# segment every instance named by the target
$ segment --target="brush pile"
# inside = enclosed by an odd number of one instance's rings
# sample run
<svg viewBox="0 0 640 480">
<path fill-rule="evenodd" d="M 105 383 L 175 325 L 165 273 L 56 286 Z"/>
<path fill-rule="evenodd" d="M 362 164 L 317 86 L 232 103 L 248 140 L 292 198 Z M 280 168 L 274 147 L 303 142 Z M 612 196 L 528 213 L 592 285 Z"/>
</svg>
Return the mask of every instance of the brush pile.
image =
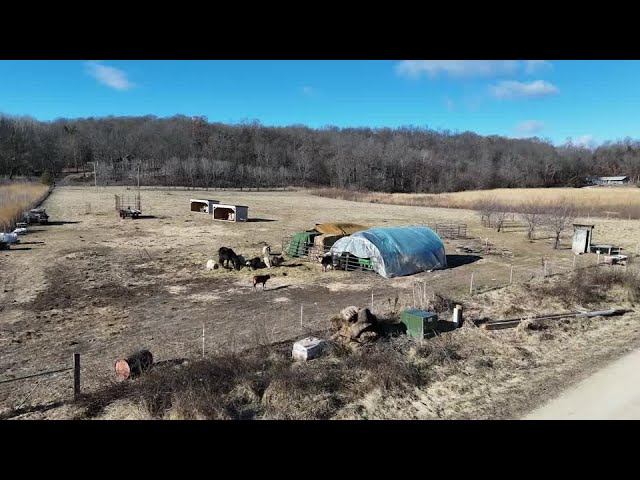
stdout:
<svg viewBox="0 0 640 480">
<path fill-rule="evenodd" d="M 355 306 L 351 306 L 342 310 L 338 316 L 331 318 L 331 326 L 334 333 L 330 338 L 334 341 L 339 342 L 353 349 L 376 341 L 382 334 L 383 326 L 378 320 L 376 316 L 372 314 L 368 308 L 359 308 Z"/>
</svg>

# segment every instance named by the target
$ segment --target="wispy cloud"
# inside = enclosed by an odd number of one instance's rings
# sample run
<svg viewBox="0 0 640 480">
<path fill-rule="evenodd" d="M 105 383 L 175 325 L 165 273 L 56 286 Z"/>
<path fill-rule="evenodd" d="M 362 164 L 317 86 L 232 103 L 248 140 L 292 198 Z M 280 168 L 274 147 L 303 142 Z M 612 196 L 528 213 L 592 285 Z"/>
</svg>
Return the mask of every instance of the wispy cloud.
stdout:
<svg viewBox="0 0 640 480">
<path fill-rule="evenodd" d="M 107 66 L 95 61 L 91 61 L 86 63 L 87 72 L 92 76 L 100 83 L 116 90 L 124 91 L 132 88 L 136 85 L 129 80 L 126 73 L 119 69 L 113 67 Z"/>
<path fill-rule="evenodd" d="M 559 93 L 559 89 L 551 83 L 541 80 L 537 80 L 530 82 L 508 81 L 503 81 L 490 87 L 490 93 L 495 97 L 501 99 L 525 98 L 538 97 L 543 97 L 553 95 Z"/>
<path fill-rule="evenodd" d="M 402 76 L 413 78 L 418 78 L 424 75 L 433 78 L 441 74 L 451 77 L 493 77 L 518 74 L 523 71 L 527 74 L 538 73 L 552 68 L 551 62 L 544 60 L 404 60 L 395 65 L 396 73 Z"/>
<path fill-rule="evenodd" d="M 313 87 L 309 86 L 305 86 L 302 88 L 302 92 L 306 95 L 310 95 L 309 96 L 314 94 L 314 90 Z"/>
<path fill-rule="evenodd" d="M 490 77 L 503 74 L 512 74 L 516 72 L 518 68 L 518 61 L 510 60 L 405 60 L 400 62 L 396 66 L 396 71 L 399 75 L 416 78 L 425 75 L 434 77 L 440 74 L 444 74 L 454 77 Z"/>
<path fill-rule="evenodd" d="M 544 127 L 544 123 L 540 121 L 534 120 L 528 120 L 520 123 L 516 125 L 515 129 L 518 133 L 526 135 L 532 135 L 537 133 L 541 131 Z"/>
<path fill-rule="evenodd" d="M 572 143 L 577 146 L 588 148 L 594 148 L 597 144 L 597 143 L 594 138 L 591 134 L 586 134 L 573 141 Z"/>
<path fill-rule="evenodd" d="M 525 63 L 525 73 L 530 74 L 536 73 L 547 70 L 552 68 L 551 62 L 544 60 L 526 60 Z"/>
</svg>

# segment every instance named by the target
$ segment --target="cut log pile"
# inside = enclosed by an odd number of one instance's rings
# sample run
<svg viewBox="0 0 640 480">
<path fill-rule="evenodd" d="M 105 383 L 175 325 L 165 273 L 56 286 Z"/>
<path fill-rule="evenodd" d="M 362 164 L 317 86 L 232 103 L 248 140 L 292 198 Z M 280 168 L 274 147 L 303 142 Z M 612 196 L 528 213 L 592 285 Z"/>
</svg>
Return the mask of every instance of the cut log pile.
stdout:
<svg viewBox="0 0 640 480">
<path fill-rule="evenodd" d="M 332 318 L 331 322 L 333 334 L 330 339 L 344 344 L 349 347 L 354 348 L 374 342 L 381 336 L 382 330 L 382 326 L 375 315 L 371 313 L 368 308 L 359 308 L 355 306 L 350 306 L 342 310 L 339 315 Z"/>
</svg>

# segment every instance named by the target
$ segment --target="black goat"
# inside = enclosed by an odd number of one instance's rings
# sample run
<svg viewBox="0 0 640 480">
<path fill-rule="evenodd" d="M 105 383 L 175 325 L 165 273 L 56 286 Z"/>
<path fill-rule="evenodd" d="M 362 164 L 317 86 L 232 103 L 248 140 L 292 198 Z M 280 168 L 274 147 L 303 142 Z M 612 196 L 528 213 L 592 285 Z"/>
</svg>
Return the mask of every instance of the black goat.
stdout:
<svg viewBox="0 0 640 480">
<path fill-rule="evenodd" d="M 225 268 L 229 268 L 229 262 L 231 262 L 233 266 L 236 270 L 241 270 L 241 265 L 240 260 L 233 250 L 227 247 L 221 247 L 218 251 L 219 260 L 218 263 Z"/>
<path fill-rule="evenodd" d="M 256 257 L 246 262 L 246 265 L 254 270 L 267 267 L 263 261 L 260 257 Z"/>
<path fill-rule="evenodd" d="M 333 268 L 334 264 L 333 255 L 329 254 L 324 255 L 320 257 L 320 262 L 322 266 L 322 270 L 326 272 L 328 268 Z"/>
</svg>

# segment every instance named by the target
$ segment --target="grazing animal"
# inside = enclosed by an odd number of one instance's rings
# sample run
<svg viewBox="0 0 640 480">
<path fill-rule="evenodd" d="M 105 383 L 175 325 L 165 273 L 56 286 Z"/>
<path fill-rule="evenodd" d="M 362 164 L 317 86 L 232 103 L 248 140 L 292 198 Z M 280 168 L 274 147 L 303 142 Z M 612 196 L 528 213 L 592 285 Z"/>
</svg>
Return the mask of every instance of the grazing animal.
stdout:
<svg viewBox="0 0 640 480">
<path fill-rule="evenodd" d="M 260 257 L 256 257 L 246 262 L 246 265 L 254 270 L 261 268 L 264 268 L 265 265 Z"/>
<path fill-rule="evenodd" d="M 277 256 L 271 259 L 272 265 L 272 266 L 277 267 L 281 266 L 284 262 L 284 258 L 281 256 Z"/>
<path fill-rule="evenodd" d="M 271 268 L 272 264 L 271 259 L 271 250 L 269 245 L 267 245 L 263 247 L 262 252 L 264 260 L 264 262 L 267 268 Z"/>
<path fill-rule="evenodd" d="M 326 254 L 320 257 L 320 262 L 322 266 L 323 271 L 326 272 L 328 268 L 329 269 L 333 267 L 333 256 L 330 254 Z"/>
<path fill-rule="evenodd" d="M 256 285 L 261 283 L 263 286 L 263 291 L 265 288 L 266 283 L 271 277 L 271 275 L 256 275 L 258 276 L 253 276 L 253 281 L 252 279 L 253 285 L 253 289 L 257 291 Z"/>
<path fill-rule="evenodd" d="M 225 268 L 229 268 L 229 263 L 231 263 L 236 270 L 241 270 L 241 264 L 239 258 L 231 248 L 225 247 L 221 247 L 218 251 L 219 259 L 218 263 Z"/>
</svg>

